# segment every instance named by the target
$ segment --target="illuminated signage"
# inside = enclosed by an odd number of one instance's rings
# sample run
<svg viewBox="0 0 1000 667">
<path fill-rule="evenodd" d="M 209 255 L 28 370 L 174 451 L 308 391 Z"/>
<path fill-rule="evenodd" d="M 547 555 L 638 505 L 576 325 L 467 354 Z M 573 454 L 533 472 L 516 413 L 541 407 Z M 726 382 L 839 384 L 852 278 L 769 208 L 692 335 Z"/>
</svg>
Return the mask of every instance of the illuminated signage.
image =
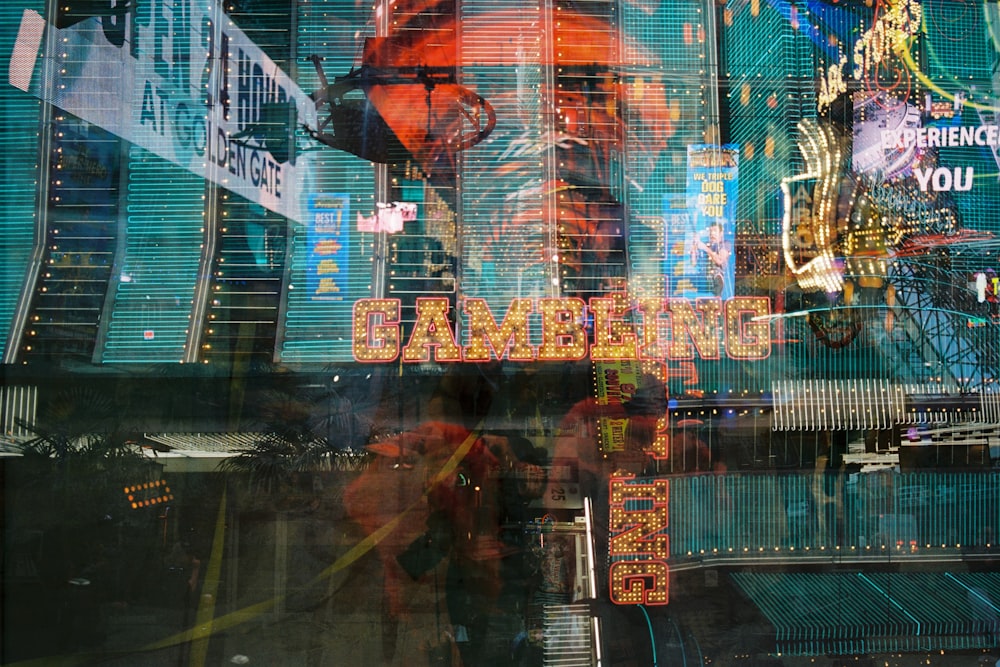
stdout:
<svg viewBox="0 0 1000 667">
<path fill-rule="evenodd" d="M 981 126 L 919 127 L 885 130 L 881 132 L 882 149 L 901 148 L 915 146 L 919 148 L 945 147 L 996 146 L 1000 143 L 1000 126 L 994 125 L 979 125 Z"/>
<path fill-rule="evenodd" d="M 218 4 L 191 0 L 158 1 L 126 4 L 120 13 L 96 8 L 93 15 L 49 24 L 37 12 L 25 9 L 8 68 L 9 83 L 165 159 L 290 219 L 300 221 L 299 182 L 291 143 L 296 123 L 310 123 L 316 108 L 290 78 L 230 20 Z"/>
<path fill-rule="evenodd" d="M 307 267 L 307 284 L 310 299 L 319 300 L 338 301 L 343 300 L 347 285 L 349 249 L 350 199 L 348 194 L 313 194 L 308 199 L 307 240 L 309 251 Z"/>
<path fill-rule="evenodd" d="M 666 605 L 669 600 L 669 567 L 666 561 L 669 556 L 669 479 L 637 481 L 630 475 L 610 478 L 609 573 L 610 600 L 618 605 Z"/>
<path fill-rule="evenodd" d="M 641 326 L 628 321 L 612 299 L 596 297 L 586 302 L 578 298 L 513 299 L 499 325 L 484 299 L 468 298 L 461 304 L 465 315 L 466 343 L 460 346 L 449 317 L 450 301 L 444 297 L 426 297 L 416 299 L 416 320 L 405 346 L 401 339 L 401 305 L 399 299 L 362 299 L 354 303 L 352 350 L 358 362 L 393 362 L 400 358 L 404 362 L 484 362 L 505 358 L 511 361 L 569 361 L 589 358 L 597 362 L 629 359 L 660 360 L 720 359 L 723 347 L 728 358 L 743 360 L 766 359 L 770 354 L 769 303 L 767 297 L 707 298 L 694 300 L 646 298 L 637 300 L 632 309 Z"/>
<path fill-rule="evenodd" d="M 956 147 L 996 147 L 1000 142 L 1000 129 L 997 125 L 959 126 L 952 125 L 948 127 L 911 127 L 899 130 L 882 130 L 881 139 L 883 151 L 910 149 L 914 147 L 922 149 Z M 913 172 L 921 191 L 928 192 L 968 191 L 972 189 L 974 174 L 974 167 L 922 167 L 914 165 Z"/>
<path fill-rule="evenodd" d="M 835 242 L 838 237 L 836 198 L 840 190 L 844 147 L 839 134 L 827 123 L 819 123 L 811 119 L 803 119 L 797 124 L 800 134 L 799 147 L 804 159 L 805 171 L 795 176 L 783 178 L 781 184 L 783 205 L 782 244 L 786 265 L 794 275 L 799 286 L 805 292 L 825 292 L 829 294 L 840 292 L 844 283 L 842 268 L 836 260 Z"/>
<path fill-rule="evenodd" d="M 688 146 L 688 165 L 685 212 L 674 210 L 678 205 L 668 196 L 663 199 L 666 246 L 664 265 L 667 292 L 670 296 L 690 298 L 713 296 L 728 299 L 734 295 L 735 277 L 735 258 L 733 253 L 738 185 L 739 150 L 733 145 L 723 146 L 699 144 Z"/>
<path fill-rule="evenodd" d="M 173 500 L 174 496 L 166 481 L 161 479 L 151 482 L 145 482 L 123 487 L 123 492 L 129 504 L 132 509 L 139 509 L 165 503 Z"/>
<path fill-rule="evenodd" d="M 609 362 L 599 361 L 594 363 L 595 379 L 595 394 L 598 405 L 620 405 L 625 401 L 630 401 L 638 388 L 642 371 L 641 366 L 643 362 L 632 359 L 624 359 Z M 625 451 L 626 433 L 629 424 L 627 418 L 619 417 L 599 416 L 598 421 L 598 431 L 600 435 L 601 451 L 606 452 Z"/>
</svg>

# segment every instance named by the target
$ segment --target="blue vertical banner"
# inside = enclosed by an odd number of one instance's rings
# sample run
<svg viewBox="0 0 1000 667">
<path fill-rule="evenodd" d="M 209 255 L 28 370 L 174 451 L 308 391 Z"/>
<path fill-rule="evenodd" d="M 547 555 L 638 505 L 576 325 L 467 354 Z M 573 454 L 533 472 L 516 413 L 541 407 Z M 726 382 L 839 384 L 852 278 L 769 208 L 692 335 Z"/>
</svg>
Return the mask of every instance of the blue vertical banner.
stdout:
<svg viewBox="0 0 1000 667">
<path fill-rule="evenodd" d="M 309 298 L 313 300 L 336 301 L 344 300 L 347 289 L 348 263 L 349 259 L 350 197 L 346 194 L 311 194 L 308 199 L 307 220 L 307 239 L 309 256 L 306 268 Z"/>
<path fill-rule="evenodd" d="M 667 241 L 666 246 L 665 271 L 667 278 L 667 295 L 692 298 L 713 296 L 728 299 L 734 297 L 735 275 L 735 225 L 738 191 L 738 147 L 732 144 L 720 145 L 697 144 L 688 146 L 688 160 L 686 198 L 686 211 L 682 214 L 675 211 L 665 211 Z"/>
</svg>

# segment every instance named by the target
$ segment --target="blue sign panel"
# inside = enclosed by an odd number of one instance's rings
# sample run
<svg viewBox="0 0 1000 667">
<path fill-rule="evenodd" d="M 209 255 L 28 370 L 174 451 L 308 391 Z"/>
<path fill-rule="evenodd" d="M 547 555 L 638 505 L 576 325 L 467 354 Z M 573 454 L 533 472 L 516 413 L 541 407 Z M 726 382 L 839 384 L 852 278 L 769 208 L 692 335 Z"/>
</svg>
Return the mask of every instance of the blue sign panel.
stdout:
<svg viewBox="0 0 1000 667">
<path fill-rule="evenodd" d="M 307 286 L 311 300 L 342 301 L 347 290 L 349 251 L 349 214 L 350 202 L 348 194 L 311 194 L 308 200 L 307 221 L 307 238 L 309 258 L 307 265 Z"/>
<path fill-rule="evenodd" d="M 738 188 L 738 150 L 736 146 L 728 144 L 724 146 L 710 145 L 692 145 L 688 147 L 687 196 L 687 208 L 683 213 L 676 211 L 665 211 L 667 241 L 666 245 L 665 270 L 668 296 L 691 298 L 716 296 L 727 300 L 734 296 L 735 264 L 733 251 L 735 239 L 735 222 Z"/>
</svg>

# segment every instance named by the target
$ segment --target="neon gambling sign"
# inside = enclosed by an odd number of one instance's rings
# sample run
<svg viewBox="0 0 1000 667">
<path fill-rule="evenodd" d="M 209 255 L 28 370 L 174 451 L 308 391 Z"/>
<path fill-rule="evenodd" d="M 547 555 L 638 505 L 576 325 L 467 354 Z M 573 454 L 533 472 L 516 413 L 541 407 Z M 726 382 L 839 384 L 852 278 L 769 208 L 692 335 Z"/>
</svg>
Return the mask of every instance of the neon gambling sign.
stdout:
<svg viewBox="0 0 1000 667">
<path fill-rule="evenodd" d="M 633 308 L 641 327 L 625 319 L 625 314 L 612 298 L 594 297 L 587 302 L 576 298 L 513 299 L 499 324 L 484 299 L 468 298 L 461 303 L 465 318 L 466 343 L 460 346 L 449 318 L 450 301 L 444 297 L 425 297 L 416 299 L 416 319 L 407 342 L 402 343 L 399 299 L 362 299 L 354 303 L 352 352 L 356 361 L 366 363 L 388 363 L 401 359 L 405 363 L 440 362 L 487 362 L 493 359 L 515 361 L 574 361 L 589 358 L 593 361 L 720 359 L 723 347 L 728 358 L 743 360 L 761 360 L 769 357 L 771 344 L 769 326 L 770 303 L 766 297 L 739 297 L 723 301 L 716 297 L 692 300 L 681 298 L 647 298 L 636 301 Z"/>
<path fill-rule="evenodd" d="M 610 496 L 609 554 L 611 561 L 609 572 L 610 600 L 618 605 L 666 605 L 669 600 L 669 567 L 666 561 L 669 556 L 669 479 L 657 479 L 638 482 L 631 476 L 616 476 L 609 479 Z"/>
</svg>

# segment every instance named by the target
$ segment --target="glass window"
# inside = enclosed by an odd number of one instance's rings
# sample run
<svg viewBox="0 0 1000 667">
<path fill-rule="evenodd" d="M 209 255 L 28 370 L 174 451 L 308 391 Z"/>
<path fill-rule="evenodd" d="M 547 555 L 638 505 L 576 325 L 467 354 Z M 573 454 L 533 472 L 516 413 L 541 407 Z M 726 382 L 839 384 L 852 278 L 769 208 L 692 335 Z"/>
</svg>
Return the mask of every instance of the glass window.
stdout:
<svg viewBox="0 0 1000 667">
<path fill-rule="evenodd" d="M 0 7 L 0 138 L 4 147 L 0 195 L 0 473 L 3 479 L 2 664 L 601 666 L 1000 664 L 1000 393 L 1000 266 L 999 5 L 988 0 L 375 0 L 28 0 Z"/>
</svg>

